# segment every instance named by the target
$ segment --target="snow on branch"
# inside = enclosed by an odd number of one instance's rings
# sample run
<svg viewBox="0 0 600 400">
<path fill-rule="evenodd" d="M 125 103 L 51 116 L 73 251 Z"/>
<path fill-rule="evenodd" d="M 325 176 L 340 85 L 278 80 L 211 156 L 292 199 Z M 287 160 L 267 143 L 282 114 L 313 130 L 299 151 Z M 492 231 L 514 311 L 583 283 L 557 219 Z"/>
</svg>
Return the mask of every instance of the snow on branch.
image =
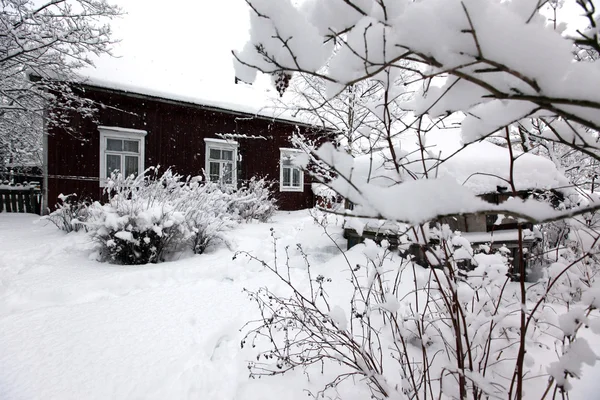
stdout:
<svg viewBox="0 0 600 400">
<path fill-rule="evenodd" d="M 87 0 L 35 1 L 7 0 L 2 2 L 0 18 L 0 105 L 0 159 L 15 162 L 35 162 L 41 165 L 42 118 L 49 125 L 66 126 L 70 116 L 75 111 L 86 117 L 93 115 L 97 105 L 84 99 L 66 82 L 74 78 L 79 67 L 93 65 L 92 55 L 110 54 L 111 48 L 115 42 L 108 22 L 121 14 L 121 9 L 105 0 Z"/>
</svg>

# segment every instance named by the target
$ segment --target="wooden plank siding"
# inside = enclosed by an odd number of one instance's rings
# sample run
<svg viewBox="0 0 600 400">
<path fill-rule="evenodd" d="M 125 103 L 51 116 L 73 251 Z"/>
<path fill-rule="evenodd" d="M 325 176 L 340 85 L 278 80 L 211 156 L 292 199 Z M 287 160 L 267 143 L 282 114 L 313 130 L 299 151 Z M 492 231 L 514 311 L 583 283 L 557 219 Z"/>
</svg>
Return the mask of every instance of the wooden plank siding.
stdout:
<svg viewBox="0 0 600 400">
<path fill-rule="evenodd" d="M 102 190 L 99 185 L 100 159 L 99 161 L 100 145 L 98 126 L 111 126 L 144 130 L 148 132 L 145 138 L 145 167 L 161 165 L 163 171 L 169 166 L 182 175 L 200 175 L 205 166 L 205 138 L 218 138 L 217 133 L 229 133 L 264 136 L 268 140 L 254 139 L 234 139 L 239 143 L 240 167 L 238 171 L 238 180 L 246 180 L 253 176 L 265 176 L 269 179 L 279 181 L 279 148 L 291 146 L 289 139 L 295 131 L 299 130 L 306 135 L 323 136 L 323 133 L 301 124 L 252 116 L 252 115 L 131 93 L 87 86 L 84 95 L 100 104 L 95 120 L 77 115 L 71 115 L 71 126 L 75 128 L 76 136 L 68 134 L 65 129 L 49 126 L 48 151 L 48 204 L 53 207 L 60 192 L 66 194 L 75 193 L 81 198 L 100 199 Z M 314 197 L 310 187 L 310 178 L 306 173 L 304 192 L 279 192 L 279 182 L 274 186 L 280 210 L 295 210 L 314 206 Z"/>
</svg>

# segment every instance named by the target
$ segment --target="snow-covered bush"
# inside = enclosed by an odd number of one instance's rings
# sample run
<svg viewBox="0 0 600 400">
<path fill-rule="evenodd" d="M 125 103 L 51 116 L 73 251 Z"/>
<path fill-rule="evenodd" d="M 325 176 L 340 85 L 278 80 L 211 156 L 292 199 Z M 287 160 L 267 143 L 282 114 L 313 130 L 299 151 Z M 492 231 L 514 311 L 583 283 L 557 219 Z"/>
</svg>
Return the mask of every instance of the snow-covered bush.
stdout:
<svg viewBox="0 0 600 400">
<path fill-rule="evenodd" d="M 172 205 L 164 204 L 158 204 L 152 207 L 146 207 L 147 199 L 139 198 L 132 199 L 122 198 L 118 195 L 112 198 L 107 204 L 94 203 L 90 209 L 93 217 L 88 226 L 94 240 L 99 246 L 100 259 L 119 264 L 125 264 L 130 265 L 152 263 L 163 261 L 165 255 L 178 249 L 188 236 L 184 223 L 184 214 L 175 210 Z"/>
<path fill-rule="evenodd" d="M 229 208 L 229 212 L 235 215 L 242 221 L 250 221 L 255 219 L 261 222 L 267 222 L 277 210 L 276 199 L 273 198 L 271 189 L 273 184 L 269 182 L 264 178 L 257 179 L 253 177 L 243 186 L 239 189 L 233 192 L 231 202 Z"/>
<path fill-rule="evenodd" d="M 137 177 L 114 174 L 108 181 L 104 193 L 108 200 L 105 204 L 95 203 L 89 207 L 90 218 L 84 225 L 89 229 L 98 248 L 101 259 L 123 264 L 140 264 L 160 262 L 175 252 L 187 248 L 191 249 L 195 254 L 202 254 L 212 245 L 218 242 L 229 243 L 224 233 L 233 227 L 236 222 L 255 219 L 265 221 L 272 216 L 276 209 L 268 184 L 264 179 L 249 181 L 248 185 L 236 191 L 212 182 L 203 182 L 201 177 L 183 177 L 168 169 L 162 175 L 158 173 L 158 168 L 149 168 L 144 174 Z"/>
<path fill-rule="evenodd" d="M 441 399 L 458 399 L 513 398 L 515 388 L 525 371 L 540 371 L 528 379 L 530 398 L 541 398 L 546 389 L 556 387 L 558 393 L 569 388 L 569 377 L 579 377 L 583 363 L 594 365 L 594 351 L 576 333 L 585 327 L 599 332 L 597 316 L 591 316 L 600 296 L 599 285 L 579 285 L 581 303 L 558 319 L 554 310 L 567 310 L 573 306 L 573 297 L 555 295 L 573 285 L 561 284 L 570 270 L 568 263 L 553 266 L 546 282 L 542 282 L 527 294 L 526 306 L 530 311 L 521 323 L 520 284 L 511 280 L 512 264 L 506 251 L 491 252 L 482 247 L 479 253 L 474 252 L 468 240 L 444 226 L 423 226 L 423 234 L 437 242 L 437 246 L 429 246 L 415 236 L 415 242 L 405 242 L 400 246 L 421 245 L 426 255 L 426 267 L 415 264 L 411 256 L 368 240 L 340 259 L 347 264 L 346 275 L 332 283 L 330 269 L 311 265 L 300 246 L 298 250 L 304 257 L 309 283 L 292 271 L 298 267 L 278 263 L 277 253 L 272 263 L 263 262 L 249 253 L 239 253 L 262 263 L 284 283 L 288 290 L 264 288 L 247 292 L 260 311 L 263 319 L 248 323 L 242 347 L 249 343 L 257 349 L 257 358 L 248 365 L 253 377 L 283 374 L 295 368 L 302 368 L 307 375 L 324 369 L 341 371 L 321 392 L 311 394 L 316 397 L 326 397 L 326 390 L 340 390 L 347 380 L 366 383 L 374 398 L 419 398 L 426 393 L 443 393 Z M 472 267 L 469 271 L 461 270 L 461 263 L 468 259 Z M 274 249 L 278 250 L 277 235 L 273 233 Z M 520 349 L 521 343 L 525 343 L 525 353 Z M 522 322 L 528 328 L 522 333 Z"/>
<path fill-rule="evenodd" d="M 190 246 L 195 254 L 203 254 L 210 245 L 216 242 L 223 242 L 229 244 L 224 232 L 235 226 L 236 220 L 229 212 L 229 207 L 232 200 L 232 195 L 222 190 L 218 184 L 207 182 L 201 185 L 198 181 L 185 187 L 187 192 L 184 202 L 179 207 L 186 210 L 185 215 L 185 223 L 189 231 L 189 240 Z"/>
<path fill-rule="evenodd" d="M 75 194 L 64 195 L 61 193 L 58 197 L 59 201 L 56 206 L 56 210 L 41 218 L 44 220 L 48 220 L 60 229 L 68 233 L 74 231 L 78 231 L 81 229 L 85 229 L 85 223 L 89 215 L 88 211 L 89 203 L 87 202 L 76 199 L 77 195 Z"/>
<path fill-rule="evenodd" d="M 87 226 L 93 239 L 97 243 L 100 259 L 120 264 L 143 264 L 161 262 L 167 254 L 179 249 L 189 237 L 189 232 L 185 223 L 185 213 L 177 208 L 176 200 L 182 188 L 181 177 L 168 170 L 161 176 L 157 176 L 156 170 L 150 170 L 155 174 L 148 179 L 143 175 L 126 177 L 115 173 L 108 182 L 104 192 L 109 198 L 107 203 L 103 204 L 96 202 L 89 208 L 90 216 Z"/>
<path fill-rule="evenodd" d="M 600 95 L 594 89 L 600 81 L 597 0 L 557 1 L 440 0 L 310 1 L 298 6 L 291 1 L 246 0 L 252 9 L 250 37 L 242 51 L 234 53 L 236 76 L 251 83 L 259 71 L 276 77 L 280 95 L 297 73 L 319 78 L 324 86 L 310 107 L 314 114 L 347 96 L 343 108 L 355 114 L 356 85 L 375 80 L 383 92 L 368 105 L 378 123 L 358 130 L 369 160 L 367 172 L 360 173 L 356 157 L 329 143 L 309 148 L 310 156 L 328 167 L 330 178 L 312 175 L 354 204 L 352 216 L 363 220 L 376 219 L 407 226 L 399 241 L 421 251 L 424 268 L 402 255 L 366 243 L 364 263 L 347 263 L 351 284 L 344 299 L 329 298 L 323 288 L 327 281 L 309 271 L 310 288 L 270 265 L 292 293 L 289 297 L 265 290 L 251 293 L 264 317 L 250 336 L 265 337 L 272 349 L 259 355 L 260 362 L 250 366 L 254 374 L 275 374 L 317 363 L 335 364 L 341 374 L 324 389 L 332 389 L 349 377 L 367 384 L 375 398 L 502 399 L 510 400 L 567 398 L 569 389 L 582 372 L 582 363 L 595 363 L 594 349 L 577 333 L 586 326 L 598 330 L 598 279 L 600 231 L 595 225 L 600 199 L 589 196 L 589 203 L 559 210 L 533 199 L 519 199 L 519 177 L 529 153 L 545 155 L 561 172 L 548 187 L 559 190 L 575 185 L 593 194 L 600 152 Z M 427 222 L 463 215 L 503 215 L 515 220 L 517 268 L 509 268 L 508 251 L 474 254 L 457 234 Z M 491 173 L 480 167 L 460 180 L 444 178 L 443 169 L 476 142 L 493 140 L 504 143 L 505 166 Z M 528 226 L 565 221 L 546 231 L 549 245 L 541 251 L 550 262 L 535 285 L 526 281 L 525 261 L 529 256 L 523 235 Z M 430 129 L 460 126 L 461 144 L 443 155 L 430 145 Z M 465 183 L 483 175 L 500 179 L 491 192 L 511 194 L 507 201 L 484 201 Z M 547 168 L 523 168 L 541 173 L 529 183 L 536 188 Z M 471 155 L 467 163 L 490 155 L 483 152 Z M 415 75 L 408 81 L 397 80 L 405 71 Z M 339 132 L 347 130 L 343 123 L 334 122 Z M 474 269 L 459 269 L 468 260 Z"/>
<path fill-rule="evenodd" d="M 140 264 L 160 262 L 173 253 L 188 247 L 196 253 L 202 253 L 208 245 L 221 237 L 221 232 L 231 226 L 230 219 L 225 214 L 230 196 L 209 183 L 203 185 L 200 178 L 184 178 L 168 169 L 161 176 L 156 168 L 149 168 L 144 175 L 127 177 L 115 174 L 110 178 L 104 191 L 109 200 L 104 204 L 94 203 L 90 208 L 91 220 L 86 224 L 98 246 L 101 259 L 123 264 Z"/>
</svg>

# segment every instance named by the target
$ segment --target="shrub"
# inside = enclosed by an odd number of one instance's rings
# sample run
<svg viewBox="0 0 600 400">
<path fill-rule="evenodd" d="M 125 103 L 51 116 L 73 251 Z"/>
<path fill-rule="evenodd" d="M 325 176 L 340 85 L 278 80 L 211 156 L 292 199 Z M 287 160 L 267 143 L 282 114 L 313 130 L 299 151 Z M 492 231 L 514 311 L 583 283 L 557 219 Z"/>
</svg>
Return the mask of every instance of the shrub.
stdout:
<svg viewBox="0 0 600 400">
<path fill-rule="evenodd" d="M 179 249 L 189 235 L 185 221 L 185 213 L 177 209 L 176 199 L 181 187 L 181 177 L 168 170 L 158 178 L 155 170 L 149 180 L 141 176 L 136 178 L 130 177 L 124 178 L 120 175 L 113 175 L 104 191 L 109 197 L 107 204 L 94 203 L 90 208 L 90 219 L 87 224 L 93 239 L 97 243 L 101 260 L 130 265 L 163 262 L 164 256 Z"/>
<path fill-rule="evenodd" d="M 247 183 L 247 185 L 232 193 L 232 200 L 229 209 L 230 213 L 235 214 L 241 221 L 249 221 L 255 219 L 261 222 L 267 222 L 274 214 L 277 209 L 276 200 L 272 196 L 272 184 L 264 178 L 257 179 L 253 177 Z"/>
<path fill-rule="evenodd" d="M 254 218 L 265 220 L 272 215 L 274 208 L 268 189 L 264 181 L 252 181 L 248 186 L 237 192 L 227 191 L 217 183 L 203 182 L 201 177 L 184 177 L 174 173 L 169 169 L 159 176 L 157 168 L 150 168 L 143 176 L 125 178 L 120 175 L 112 175 L 105 190 L 108 200 L 107 204 L 94 203 L 90 210 L 92 216 L 87 224 L 98 247 L 100 259 L 121 264 L 140 264 L 161 262 L 169 255 L 184 248 L 189 248 L 196 254 L 202 254 L 212 245 L 217 242 L 228 242 L 224 232 L 232 228 L 239 219 L 247 220 Z M 267 205 L 259 204 L 264 201 Z"/>
<path fill-rule="evenodd" d="M 104 205 L 97 201 L 90 205 L 68 201 L 75 195 L 61 196 L 61 203 L 56 211 L 46 218 L 67 232 L 84 227 L 96 242 L 100 260 L 129 265 L 160 262 L 173 253 L 188 247 L 196 254 L 201 254 L 217 242 L 229 243 L 224 233 L 238 222 L 254 220 L 267 221 L 277 209 L 268 184 L 264 179 L 251 179 L 247 185 L 236 191 L 213 182 L 203 182 L 202 177 L 183 177 L 168 169 L 160 176 L 157 168 L 151 167 L 138 177 L 125 177 L 115 172 L 108 181 L 103 193 L 108 199 Z"/>
<path fill-rule="evenodd" d="M 144 199 L 123 199 L 115 196 L 106 204 L 102 205 L 96 202 L 90 207 L 94 218 L 88 224 L 93 239 L 99 246 L 100 258 L 114 263 L 131 265 L 138 264 L 155 263 L 163 260 L 165 254 L 174 251 L 187 235 L 183 223 L 183 214 L 174 210 L 171 206 L 166 205 L 149 208 L 144 207 Z"/>
<path fill-rule="evenodd" d="M 308 376 L 313 372 L 332 371 L 331 379 L 320 392 L 308 394 L 315 398 L 325 398 L 346 381 L 354 391 L 358 382 L 367 386 L 372 398 L 514 399 L 509 390 L 525 377 L 532 388 L 539 388 L 529 398 L 547 398 L 566 398 L 565 394 L 585 363 L 593 365 L 594 355 L 587 341 L 577 333 L 591 327 L 591 332 L 600 332 L 595 326 L 600 286 L 591 279 L 598 274 L 597 249 L 582 258 L 581 253 L 589 251 L 580 245 L 576 253 L 568 248 L 547 271 L 544 279 L 529 287 L 525 295 L 525 307 L 519 300 L 521 291 L 520 282 L 512 282 L 510 270 L 512 266 L 506 247 L 494 252 L 487 248 L 475 255 L 468 240 L 445 226 L 419 225 L 421 235 L 413 237 L 424 249 L 426 267 L 416 265 L 410 256 L 368 240 L 339 259 L 347 264 L 341 277 L 329 268 L 313 267 L 301 246 L 296 245 L 307 271 L 303 274 L 291 273 L 299 270 L 290 260 L 288 247 L 284 247 L 286 257 L 280 257 L 277 235 L 272 233 L 274 254 L 271 262 L 266 262 L 247 252 L 236 253 L 259 263 L 269 270 L 282 284 L 275 289 L 264 287 L 246 292 L 262 314 L 259 319 L 247 323 L 241 346 L 251 345 L 256 352 L 255 357 L 248 365 L 251 378 L 278 375 L 299 368 Z M 462 260 L 471 260 L 472 266 L 469 271 L 461 271 Z M 531 376 L 530 371 L 547 370 L 548 375 Z M 430 238 L 438 241 L 435 246 L 424 246 Z"/>
<path fill-rule="evenodd" d="M 74 231 L 78 231 L 85 228 L 85 223 L 88 218 L 88 209 L 89 203 L 80 200 L 78 201 L 74 199 L 78 196 L 75 194 L 64 195 L 61 193 L 58 197 L 57 209 L 46 216 L 42 217 L 43 220 L 48 220 L 60 229 L 68 233 Z"/>
<path fill-rule="evenodd" d="M 220 188 L 218 184 L 207 182 L 202 184 L 198 181 L 187 186 L 186 188 L 189 192 L 188 196 L 183 196 L 184 200 L 181 205 L 185 204 L 182 208 L 186 210 L 185 217 L 185 222 L 189 231 L 189 237 L 188 241 L 192 250 L 196 254 L 203 254 L 209 246 L 217 242 L 229 243 L 223 232 L 232 228 L 236 222 L 228 212 L 232 196 Z"/>
</svg>

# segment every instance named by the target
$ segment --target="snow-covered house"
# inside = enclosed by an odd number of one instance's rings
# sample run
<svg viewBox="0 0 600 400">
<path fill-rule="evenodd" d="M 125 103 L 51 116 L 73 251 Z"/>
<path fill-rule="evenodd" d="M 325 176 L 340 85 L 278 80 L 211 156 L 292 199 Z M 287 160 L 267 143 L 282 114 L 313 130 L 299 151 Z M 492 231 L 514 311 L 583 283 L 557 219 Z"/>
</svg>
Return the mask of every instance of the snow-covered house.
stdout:
<svg viewBox="0 0 600 400">
<path fill-rule="evenodd" d="M 393 185 L 400 181 L 425 178 L 425 170 L 428 178 L 438 178 L 455 180 L 459 184 L 472 190 L 476 195 L 493 204 L 501 204 L 514 195 L 509 184 L 511 169 L 510 154 L 508 149 L 487 141 L 473 143 L 463 148 L 459 128 L 432 129 L 420 138 L 425 152 L 420 151 L 419 141 L 416 136 L 405 136 L 395 151 L 401 172 L 397 173 L 390 156 L 389 150 L 384 150 L 371 156 L 363 156 L 355 159 L 353 174 L 370 178 L 370 182 L 384 186 Z M 548 200 L 555 203 L 563 198 L 569 182 L 558 170 L 553 162 L 543 157 L 532 154 L 515 152 L 516 159 L 512 167 L 512 175 L 517 195 L 522 198 L 543 196 Z M 518 237 L 516 220 L 499 215 L 498 214 L 462 214 L 452 218 L 445 218 L 440 222 L 448 224 L 452 230 L 458 231 L 473 244 L 491 243 L 493 247 L 505 246 L 516 251 Z M 365 226 L 360 234 L 352 226 L 355 221 L 351 220 L 345 234 L 348 239 L 348 248 L 366 238 L 377 239 L 394 239 L 398 231 L 404 231 L 406 227 L 388 222 L 360 221 L 358 231 Z M 526 246 L 531 247 L 536 239 L 532 226 L 528 226 L 529 230 L 525 230 L 524 242 Z M 398 199 L 398 206 L 402 208 L 402 199 Z"/>
<path fill-rule="evenodd" d="M 252 88 L 239 84 L 216 96 L 194 97 L 95 79 L 88 80 L 75 86 L 83 96 L 98 104 L 98 111 L 93 118 L 77 114 L 70 116 L 70 127 L 76 134 L 72 135 L 63 127 L 49 126 L 45 143 L 44 194 L 46 207 L 53 207 L 59 194 L 75 193 L 81 198 L 100 199 L 107 178 L 114 169 L 128 174 L 138 173 L 151 166 L 171 167 L 182 175 L 202 175 L 204 170 L 207 178 L 237 187 L 252 177 L 266 177 L 274 182 L 275 195 L 282 210 L 294 210 L 313 206 L 314 198 L 310 185 L 310 178 L 289 161 L 296 155 L 290 140 L 294 133 L 317 136 L 323 134 L 289 115 L 276 115 L 264 108 L 265 100 Z"/>
</svg>

